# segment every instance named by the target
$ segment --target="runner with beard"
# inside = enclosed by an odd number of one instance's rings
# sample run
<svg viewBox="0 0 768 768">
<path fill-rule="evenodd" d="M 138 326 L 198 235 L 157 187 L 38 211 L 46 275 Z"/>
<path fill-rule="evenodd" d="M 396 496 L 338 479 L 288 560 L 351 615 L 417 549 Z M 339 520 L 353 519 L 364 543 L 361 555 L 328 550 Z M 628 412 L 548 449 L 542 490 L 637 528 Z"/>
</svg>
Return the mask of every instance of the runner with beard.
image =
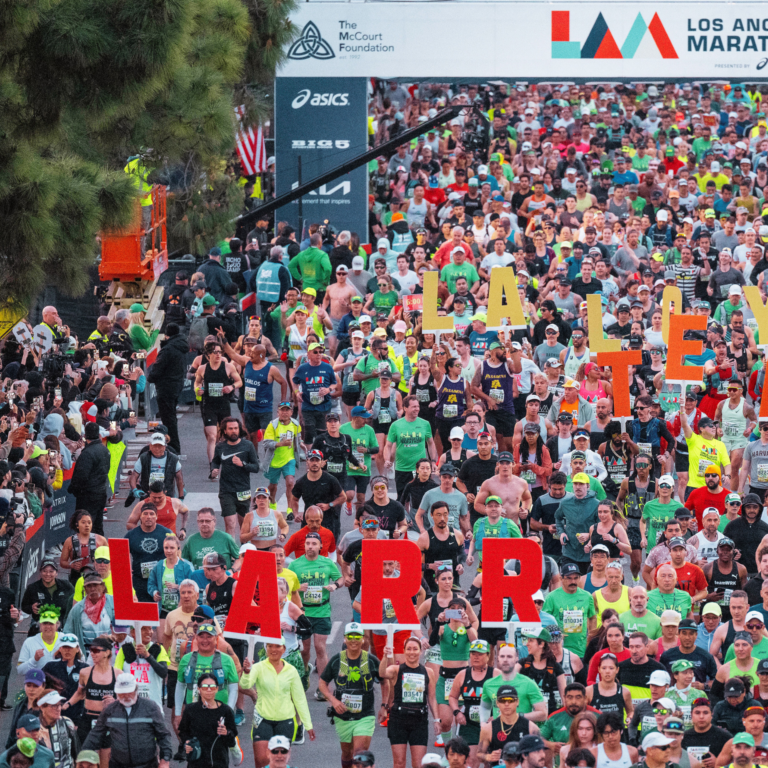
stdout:
<svg viewBox="0 0 768 768">
<path fill-rule="evenodd" d="M 466 553 L 464 549 L 464 535 L 459 531 L 449 528 L 449 509 L 446 501 L 435 501 L 429 510 L 433 523 L 432 527 L 419 535 L 417 544 L 424 554 L 425 571 L 424 575 L 431 592 L 437 592 L 436 575 L 442 566 L 449 566 L 453 569 L 454 581 L 458 585 L 460 576 L 464 571 L 464 563 L 466 559 Z"/>
<path fill-rule="evenodd" d="M 611 401 L 607 398 L 599 398 L 595 404 L 595 417 L 589 422 L 590 432 L 590 450 L 597 451 L 601 445 L 609 439 L 605 434 L 606 429 L 612 422 L 612 410 Z"/>
<path fill-rule="evenodd" d="M 597 452 L 603 460 L 608 476 L 603 482 L 607 496 L 614 500 L 618 497 L 622 483 L 629 478 L 632 458 L 640 453 L 637 445 L 633 443 L 626 432 L 622 432 L 618 422 L 612 421 L 606 425 L 604 432 L 606 441 L 599 445 Z"/>
<path fill-rule="evenodd" d="M 456 488 L 466 496 L 469 507 L 470 523 L 471 528 L 482 516 L 476 512 L 474 504 L 478 492 L 485 481 L 494 477 L 496 470 L 498 458 L 492 454 L 493 443 L 489 432 L 481 432 L 477 438 L 477 454 L 463 462 L 456 483 Z"/>
<path fill-rule="evenodd" d="M 639 576 L 642 563 L 642 538 L 639 525 L 645 504 L 656 497 L 656 480 L 650 476 L 652 464 L 652 459 L 650 455 L 640 453 L 635 462 L 636 475 L 623 480 L 617 498 L 617 504 L 624 506 L 625 516 L 627 520 L 627 534 L 632 550 L 630 562 L 630 567 L 635 585 L 639 584 Z"/>
<path fill-rule="evenodd" d="M 514 394 L 513 389 L 514 363 L 511 359 L 507 360 L 507 352 L 500 342 L 496 341 L 490 344 L 490 358 L 484 361 L 474 376 L 470 393 L 486 402 L 488 408 L 487 419 L 496 429 L 498 443 L 500 451 L 512 451 L 515 420 Z"/>
</svg>

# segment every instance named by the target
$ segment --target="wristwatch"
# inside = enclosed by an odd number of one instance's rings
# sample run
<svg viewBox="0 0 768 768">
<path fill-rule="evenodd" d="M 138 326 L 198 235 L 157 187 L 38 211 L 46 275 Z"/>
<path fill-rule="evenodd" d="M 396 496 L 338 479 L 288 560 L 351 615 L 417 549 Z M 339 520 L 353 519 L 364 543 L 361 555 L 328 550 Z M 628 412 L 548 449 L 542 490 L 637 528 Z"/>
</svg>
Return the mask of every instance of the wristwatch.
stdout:
<svg viewBox="0 0 768 768">
<path fill-rule="evenodd" d="M 461 713 L 461 710 L 459 709 L 454 709 L 453 712 L 454 717 Z"/>
</svg>

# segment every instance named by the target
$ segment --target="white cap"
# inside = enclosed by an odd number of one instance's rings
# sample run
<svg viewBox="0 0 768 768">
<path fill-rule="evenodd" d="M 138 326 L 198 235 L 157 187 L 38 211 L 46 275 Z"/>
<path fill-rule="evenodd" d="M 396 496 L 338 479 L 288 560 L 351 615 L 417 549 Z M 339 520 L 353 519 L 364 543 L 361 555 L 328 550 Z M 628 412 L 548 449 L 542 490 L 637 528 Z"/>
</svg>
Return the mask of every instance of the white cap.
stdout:
<svg viewBox="0 0 768 768">
<path fill-rule="evenodd" d="M 290 750 L 291 744 L 290 740 L 286 737 L 281 735 L 274 735 L 268 742 L 268 750 L 272 751 L 272 750 L 280 748 Z"/>
<path fill-rule="evenodd" d="M 454 247 L 451 252 L 452 255 L 456 253 L 460 253 L 464 254 L 464 249 L 461 245 Z"/>
<path fill-rule="evenodd" d="M 763 615 L 758 611 L 749 611 L 746 615 L 745 620 L 745 624 L 751 619 L 756 619 L 765 625 L 765 620 Z"/>
<path fill-rule="evenodd" d="M 46 705 L 54 705 L 66 701 L 66 698 L 62 696 L 56 691 L 51 691 L 36 701 L 38 707 Z M 133 675 L 128 676 L 133 680 Z"/>
<path fill-rule="evenodd" d="M 344 635 L 355 634 L 364 635 L 364 628 L 362 624 L 352 621 L 354 622 L 347 623 L 344 630 Z"/>
<path fill-rule="evenodd" d="M 729 288 L 728 295 L 737 295 L 741 296 L 742 294 L 742 290 L 740 286 L 736 284 L 734 284 Z"/>
<path fill-rule="evenodd" d="M 666 210 L 662 209 L 660 210 L 659 210 L 656 216 L 657 221 L 667 221 L 669 217 L 668 218 L 668 213 Z"/>
<path fill-rule="evenodd" d="M 660 686 L 663 685 L 669 685 L 671 681 L 669 674 L 663 670 L 656 670 L 650 675 L 648 684 Z M 664 612 L 665 613 L 675 613 L 678 617 L 681 615 L 674 611 Z"/>
<path fill-rule="evenodd" d="M 436 753 L 427 753 L 422 757 L 421 762 L 422 765 L 430 765 L 435 764 L 440 766 L 444 765 L 444 758 L 440 755 Z"/>
<path fill-rule="evenodd" d="M 463 440 L 465 434 L 463 430 L 460 426 L 456 426 L 451 429 L 449 437 L 450 440 L 459 439 Z"/>
<path fill-rule="evenodd" d="M 679 624 L 682 617 L 680 613 L 674 610 L 669 609 L 662 612 L 660 619 L 661 626 L 675 626 Z M 661 685 L 666 683 L 659 682 L 655 682 L 654 685 Z M 667 673 L 661 670 L 656 671 L 660 673 L 666 675 Z"/>
<path fill-rule="evenodd" d="M 534 114 L 534 110 L 531 108 L 527 108 L 524 113 L 524 114 L 528 115 L 528 114 L 532 115 Z"/>
<path fill-rule="evenodd" d="M 642 747 L 645 752 L 650 748 L 668 746 L 673 743 L 673 739 L 671 739 L 658 732 L 647 734 L 642 742 Z"/>
<path fill-rule="evenodd" d="M 435 118 L 437 114 L 437 110 L 434 108 L 430 108 L 428 112 L 428 117 L 431 118 Z"/>
<path fill-rule="evenodd" d="M 721 169 L 719 162 L 715 161 L 713 162 L 712 162 L 710 167 L 711 171 L 715 173 L 719 173 Z"/>
<path fill-rule="evenodd" d="M 371 323 L 372 321 L 370 316 L 368 315 L 361 315 L 359 318 L 358 322 L 361 324 L 366 322 Z"/>
<path fill-rule="evenodd" d="M 165 436 L 161 433 L 153 433 L 150 438 L 150 445 L 161 445 L 166 446 Z"/>
<path fill-rule="evenodd" d="M 245 554 L 245 552 L 250 550 L 257 551 L 259 549 L 254 545 L 249 542 L 240 546 L 239 553 L 241 556 Z"/>
<path fill-rule="evenodd" d="M 523 151 L 527 151 L 532 149 L 532 143 L 527 141 L 521 145 L 521 150 Z"/>
<path fill-rule="evenodd" d="M 670 709 L 671 710 L 676 708 L 675 703 L 668 697 L 663 697 L 656 702 L 662 707 L 666 709 Z"/>
<path fill-rule="evenodd" d="M 542 603 L 545 599 L 542 590 L 538 589 L 532 596 L 532 600 L 535 602 L 538 601 L 542 601 Z"/>
<path fill-rule="evenodd" d="M 393 328 L 393 332 L 401 332 L 405 333 L 407 329 L 406 323 L 402 320 L 399 320 L 394 323 Z"/>
<path fill-rule="evenodd" d="M 702 519 L 707 516 L 711 514 L 715 514 L 720 518 L 721 514 L 717 507 L 707 507 L 702 514 Z"/>
<path fill-rule="evenodd" d="M 351 337 L 352 339 L 357 338 L 364 339 L 365 337 L 361 330 L 360 332 L 359 330 L 357 331 L 352 332 Z"/>
<path fill-rule="evenodd" d="M 560 330 L 557 325 L 551 323 L 547 325 L 545 330 L 553 330 L 558 332 L 559 334 Z"/>
<path fill-rule="evenodd" d="M 488 174 L 488 166 L 486 165 L 480 165 L 477 170 L 478 171 L 478 175 Z"/>
<path fill-rule="evenodd" d="M 355 256 L 352 261 L 352 270 L 360 270 L 364 269 L 364 262 L 363 258 L 359 256 Z"/>
<path fill-rule="evenodd" d="M 665 474 L 660 477 L 658 481 L 659 485 L 662 484 L 669 484 L 673 489 L 675 485 L 674 480 L 672 476 L 668 474 Z"/>
<path fill-rule="evenodd" d="M 747 149 L 747 145 L 743 142 L 740 141 L 735 144 L 735 147 L 741 149 L 745 150 Z"/>
<path fill-rule="evenodd" d="M 638 293 L 642 291 L 650 292 L 650 287 L 644 284 L 643 284 L 638 287 Z"/>
<path fill-rule="evenodd" d="M 114 689 L 116 694 L 125 694 L 134 692 L 137 687 L 137 682 L 133 675 L 129 673 L 122 673 L 117 676 Z"/>
<path fill-rule="evenodd" d="M 574 174 L 574 176 L 577 172 L 575 168 L 567 168 L 566 171 L 566 175 L 570 174 Z"/>
<path fill-rule="evenodd" d="M 275 156 L 269 156 L 267 160 L 267 166 L 274 165 L 275 165 Z"/>
<path fill-rule="evenodd" d="M 388 239 L 386 238 L 380 238 L 377 242 L 377 250 L 381 248 L 385 248 L 385 249 L 389 250 L 390 244 Z"/>
</svg>

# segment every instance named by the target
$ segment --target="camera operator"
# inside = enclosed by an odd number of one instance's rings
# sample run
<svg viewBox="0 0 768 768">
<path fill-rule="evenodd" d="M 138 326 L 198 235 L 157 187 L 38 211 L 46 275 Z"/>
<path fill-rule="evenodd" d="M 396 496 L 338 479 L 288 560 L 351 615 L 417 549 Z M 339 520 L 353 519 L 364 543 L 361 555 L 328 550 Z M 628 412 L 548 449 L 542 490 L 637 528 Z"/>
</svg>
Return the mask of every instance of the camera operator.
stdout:
<svg viewBox="0 0 768 768">
<path fill-rule="evenodd" d="M 128 331 L 131 324 L 131 312 L 127 309 L 120 309 L 115 314 L 113 326 L 113 330 L 109 338 L 109 348 L 111 352 L 116 352 L 124 357 L 131 358 L 135 355 L 135 350 L 132 340 Z"/>
</svg>

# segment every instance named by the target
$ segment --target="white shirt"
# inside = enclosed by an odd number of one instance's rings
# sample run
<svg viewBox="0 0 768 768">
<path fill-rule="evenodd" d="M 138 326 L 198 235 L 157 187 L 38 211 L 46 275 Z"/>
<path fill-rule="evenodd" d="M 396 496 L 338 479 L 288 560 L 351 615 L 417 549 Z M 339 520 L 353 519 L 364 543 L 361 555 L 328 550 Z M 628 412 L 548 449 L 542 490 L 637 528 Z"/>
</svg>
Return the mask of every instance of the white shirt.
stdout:
<svg viewBox="0 0 768 768">
<path fill-rule="evenodd" d="M 520 377 L 519 382 L 520 390 L 521 394 L 530 394 L 532 387 L 532 379 L 534 375 L 541 373 L 541 371 L 538 366 L 529 359 L 523 356 L 521 359 L 522 370 L 520 374 L 514 374 Z"/>
<path fill-rule="evenodd" d="M 703 532 L 698 533 L 689 539 L 687 543 L 697 548 L 698 558 L 707 562 L 712 562 L 718 558 L 717 551 L 717 547 L 720 540 L 726 537 L 718 530 L 715 541 L 712 542 L 705 538 Z"/>
<path fill-rule="evenodd" d="M 600 481 L 604 480 L 607 476 L 607 472 L 602 459 L 597 452 L 590 450 L 586 450 L 586 463 L 585 472 L 589 475 L 596 478 Z M 570 476 L 570 458 L 572 452 L 568 452 L 562 456 L 562 463 L 560 471 L 565 473 L 567 477 Z"/>
<path fill-rule="evenodd" d="M 492 269 L 492 267 L 497 265 L 506 266 L 510 264 L 514 264 L 515 260 L 513 255 L 505 252 L 501 257 L 494 251 L 488 254 L 481 262 L 480 267 L 488 272 Z"/>
<path fill-rule="evenodd" d="M 398 272 L 393 276 L 397 279 L 401 287 L 400 295 L 410 293 L 413 286 L 418 284 L 419 280 L 417 274 L 413 271 L 409 269 L 404 276 Z"/>
</svg>

